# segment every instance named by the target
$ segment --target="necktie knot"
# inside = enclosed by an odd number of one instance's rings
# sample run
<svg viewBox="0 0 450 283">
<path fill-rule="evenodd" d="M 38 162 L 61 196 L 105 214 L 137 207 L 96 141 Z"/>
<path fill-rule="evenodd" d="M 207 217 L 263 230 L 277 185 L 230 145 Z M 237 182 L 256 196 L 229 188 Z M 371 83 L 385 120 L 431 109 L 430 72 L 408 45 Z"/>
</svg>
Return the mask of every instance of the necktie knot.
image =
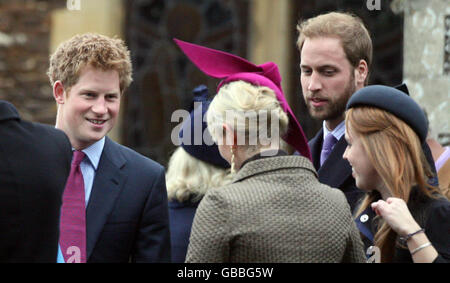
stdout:
<svg viewBox="0 0 450 283">
<path fill-rule="evenodd" d="M 324 142 L 323 143 L 320 159 L 320 163 L 321 167 L 322 165 L 328 157 L 330 154 L 334 145 L 337 143 L 337 139 L 335 138 L 333 134 L 329 133 L 325 138 Z"/>
<path fill-rule="evenodd" d="M 83 159 L 84 159 L 85 155 L 85 153 L 81 151 L 75 150 L 73 153 L 72 165 L 77 166 L 79 166 Z"/>
<path fill-rule="evenodd" d="M 331 150 L 335 144 L 336 144 L 337 140 L 333 134 L 329 133 L 326 137 L 324 141 L 323 148 L 325 150 Z"/>
</svg>

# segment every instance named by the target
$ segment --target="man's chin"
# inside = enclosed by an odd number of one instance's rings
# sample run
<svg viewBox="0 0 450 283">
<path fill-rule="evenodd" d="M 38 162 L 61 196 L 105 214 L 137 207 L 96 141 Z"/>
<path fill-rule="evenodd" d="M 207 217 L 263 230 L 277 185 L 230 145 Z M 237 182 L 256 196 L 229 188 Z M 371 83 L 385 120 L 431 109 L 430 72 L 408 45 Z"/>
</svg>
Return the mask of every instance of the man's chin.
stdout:
<svg viewBox="0 0 450 283">
<path fill-rule="evenodd" d="M 325 111 L 322 111 L 310 110 L 309 113 L 312 118 L 316 120 L 327 120 L 329 116 Z"/>
</svg>

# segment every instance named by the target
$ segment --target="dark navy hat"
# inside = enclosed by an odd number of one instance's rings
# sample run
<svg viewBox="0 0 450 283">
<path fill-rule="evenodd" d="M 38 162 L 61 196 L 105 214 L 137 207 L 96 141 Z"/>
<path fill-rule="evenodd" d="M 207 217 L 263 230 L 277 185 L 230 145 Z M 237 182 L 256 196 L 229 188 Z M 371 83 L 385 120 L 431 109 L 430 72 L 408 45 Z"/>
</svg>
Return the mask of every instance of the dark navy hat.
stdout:
<svg viewBox="0 0 450 283">
<path fill-rule="evenodd" d="M 347 110 L 353 107 L 364 106 L 371 106 L 382 109 L 394 115 L 402 120 L 410 126 L 417 134 L 422 143 L 425 142 L 428 130 L 425 114 L 419 105 L 410 97 L 404 92 L 392 87 L 377 85 L 372 85 L 363 88 L 354 93 L 347 103 Z"/>
<path fill-rule="evenodd" d="M 200 85 L 193 90 L 194 96 L 192 108 L 188 119 L 185 119 L 181 127 L 179 134 L 179 139 L 184 150 L 192 156 L 203 161 L 216 166 L 224 168 L 229 168 L 230 164 L 221 156 L 217 146 L 213 141 L 207 128 L 207 124 L 204 118 L 211 102 L 208 98 L 208 90 L 206 86 Z"/>
</svg>

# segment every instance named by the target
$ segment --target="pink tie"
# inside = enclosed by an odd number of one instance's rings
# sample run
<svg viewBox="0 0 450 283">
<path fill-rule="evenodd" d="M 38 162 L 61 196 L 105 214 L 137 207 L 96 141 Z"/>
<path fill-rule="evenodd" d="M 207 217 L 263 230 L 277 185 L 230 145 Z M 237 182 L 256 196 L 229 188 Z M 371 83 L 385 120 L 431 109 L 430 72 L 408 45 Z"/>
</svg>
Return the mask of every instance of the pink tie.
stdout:
<svg viewBox="0 0 450 283">
<path fill-rule="evenodd" d="M 60 245 L 63 256 L 66 263 L 86 263 L 86 228 L 85 205 L 85 193 L 83 176 L 80 167 L 80 163 L 86 155 L 81 151 L 74 151 L 72 161 L 70 174 L 68 178 L 63 196 L 63 202 L 61 210 L 60 229 Z"/>
</svg>

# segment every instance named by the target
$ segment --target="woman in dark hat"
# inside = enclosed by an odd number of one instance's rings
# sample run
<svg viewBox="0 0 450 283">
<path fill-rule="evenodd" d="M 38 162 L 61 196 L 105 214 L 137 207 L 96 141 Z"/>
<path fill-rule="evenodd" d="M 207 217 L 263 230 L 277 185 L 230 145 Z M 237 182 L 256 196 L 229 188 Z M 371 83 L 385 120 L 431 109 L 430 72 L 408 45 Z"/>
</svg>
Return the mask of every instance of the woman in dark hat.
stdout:
<svg viewBox="0 0 450 283">
<path fill-rule="evenodd" d="M 350 162 L 357 187 L 367 192 L 356 214 L 357 225 L 364 237 L 366 247 L 371 244 L 380 249 L 381 262 L 446 262 L 450 260 L 450 202 L 440 194 L 439 189 L 428 184 L 427 180 L 433 176 L 422 150 L 422 145 L 425 141 L 427 133 L 427 123 L 422 109 L 408 96 L 394 88 L 383 86 L 369 86 L 358 91 L 351 97 L 347 105 L 345 138 L 349 144 L 343 156 Z"/>
<path fill-rule="evenodd" d="M 239 57 L 223 52 L 180 41 L 176 41 L 185 54 L 206 74 L 223 80 L 219 85 L 217 94 L 210 105 L 207 114 L 208 129 L 214 141 L 218 143 L 220 154 L 231 164 L 233 179 L 231 183 L 222 187 L 208 190 L 201 202 L 195 216 L 186 258 L 186 262 L 364 262 L 365 258 L 362 243 L 344 194 L 340 191 L 319 183 L 315 169 L 310 160 L 310 154 L 307 142 L 302 130 L 285 99 L 281 87 L 281 78 L 276 65 L 270 62 L 257 66 Z M 290 156 L 283 149 L 281 138 L 297 150 L 302 156 Z"/>
<path fill-rule="evenodd" d="M 231 181 L 230 172 L 230 165 L 220 155 L 217 145 L 213 143 L 208 131 L 206 123 L 204 118 L 210 103 L 208 99 L 208 89 L 203 84 L 194 89 L 194 98 L 192 108 L 189 117 L 183 121 L 179 135 L 180 146 L 174 152 L 170 158 L 166 175 L 166 182 L 169 204 L 169 214 L 171 238 L 171 246 L 172 262 L 178 263 L 184 262 L 188 246 L 191 228 L 196 210 L 201 200 L 207 191 L 214 187 L 221 187 Z M 200 136 L 195 137 L 196 133 Z"/>
</svg>

